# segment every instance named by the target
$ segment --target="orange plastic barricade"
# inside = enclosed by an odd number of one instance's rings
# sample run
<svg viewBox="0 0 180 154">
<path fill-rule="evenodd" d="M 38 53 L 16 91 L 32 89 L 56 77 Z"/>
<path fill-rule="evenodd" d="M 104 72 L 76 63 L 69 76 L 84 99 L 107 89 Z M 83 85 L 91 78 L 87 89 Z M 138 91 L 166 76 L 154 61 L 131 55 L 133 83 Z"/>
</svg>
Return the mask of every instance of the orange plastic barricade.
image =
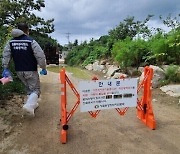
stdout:
<svg viewBox="0 0 180 154">
<path fill-rule="evenodd" d="M 62 126 L 62 129 L 60 133 L 60 137 L 61 143 L 65 143 L 67 142 L 67 138 L 68 122 L 76 110 L 80 103 L 80 96 L 74 85 L 72 83 L 68 77 L 65 72 L 65 71 L 64 67 L 60 72 L 61 89 L 60 106 L 61 117 L 60 122 Z M 152 105 L 151 87 L 153 74 L 153 69 L 147 66 L 144 69 L 144 77 L 143 81 L 139 84 L 138 88 L 137 93 L 142 89 L 143 89 L 143 93 L 141 99 L 139 100 L 138 98 L 137 103 L 137 116 L 145 125 L 154 130 L 156 127 L 156 123 L 153 112 Z M 77 98 L 77 100 L 74 106 L 68 114 L 66 106 L 67 105 L 66 92 L 66 83 L 68 83 L 68 84 L 76 96 Z M 128 107 L 123 108 L 125 109 L 116 108 L 116 110 L 121 116 L 125 115 L 125 114 L 128 109 Z M 96 112 L 89 111 L 89 114 L 94 118 L 96 118 L 100 111 L 100 110 L 94 111 Z M 92 80 L 98 80 L 98 78 L 97 77 L 93 77 Z M 122 79 L 125 77 L 121 76 L 120 78 Z"/>
<path fill-rule="evenodd" d="M 144 70 L 144 80 L 139 84 L 138 91 L 139 92 L 142 87 L 143 89 L 143 94 L 140 100 L 137 101 L 137 117 L 149 127 L 149 128 L 154 129 L 155 129 L 156 125 L 156 123 L 153 112 L 152 105 L 152 96 L 151 92 L 153 73 L 153 69 L 149 67 L 145 67 Z"/>
</svg>

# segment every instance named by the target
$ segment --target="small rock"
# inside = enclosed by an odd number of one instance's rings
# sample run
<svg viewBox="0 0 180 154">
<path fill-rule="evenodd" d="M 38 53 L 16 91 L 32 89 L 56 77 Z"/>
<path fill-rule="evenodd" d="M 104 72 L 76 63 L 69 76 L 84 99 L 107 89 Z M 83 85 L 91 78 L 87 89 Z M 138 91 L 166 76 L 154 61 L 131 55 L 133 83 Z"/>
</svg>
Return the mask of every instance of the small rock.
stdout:
<svg viewBox="0 0 180 154">
<path fill-rule="evenodd" d="M 176 97 L 180 97 L 180 85 L 166 85 L 168 86 L 164 86 L 160 88 L 162 91 L 171 96 Z"/>
<path fill-rule="evenodd" d="M 9 127 L 9 128 L 5 130 L 5 134 L 9 134 L 11 132 L 12 128 L 13 127 Z"/>
<path fill-rule="evenodd" d="M 155 99 L 151 100 L 154 102 L 157 102 L 157 100 Z"/>
</svg>

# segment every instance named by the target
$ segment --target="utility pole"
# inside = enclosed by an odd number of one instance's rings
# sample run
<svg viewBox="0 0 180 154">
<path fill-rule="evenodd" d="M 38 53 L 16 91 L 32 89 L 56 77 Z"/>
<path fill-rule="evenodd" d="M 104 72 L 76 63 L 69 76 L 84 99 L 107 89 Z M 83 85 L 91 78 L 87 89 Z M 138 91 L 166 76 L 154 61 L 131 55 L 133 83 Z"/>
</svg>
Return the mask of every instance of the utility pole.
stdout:
<svg viewBox="0 0 180 154">
<path fill-rule="evenodd" d="M 68 40 L 68 43 L 70 43 L 69 38 L 70 38 L 70 34 L 72 34 L 68 32 L 66 33 L 65 33 Z"/>
</svg>

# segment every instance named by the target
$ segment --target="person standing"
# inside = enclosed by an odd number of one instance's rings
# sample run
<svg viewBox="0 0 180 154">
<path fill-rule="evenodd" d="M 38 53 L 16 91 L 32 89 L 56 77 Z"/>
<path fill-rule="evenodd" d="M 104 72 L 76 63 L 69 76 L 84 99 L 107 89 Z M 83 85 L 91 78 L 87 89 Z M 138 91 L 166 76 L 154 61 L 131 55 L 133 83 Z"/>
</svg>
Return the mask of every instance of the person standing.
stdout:
<svg viewBox="0 0 180 154">
<path fill-rule="evenodd" d="M 27 91 L 27 94 L 28 98 L 23 107 L 23 113 L 34 117 L 35 115 L 34 110 L 39 106 L 38 102 L 37 102 L 40 95 L 40 81 L 38 71 L 38 64 L 41 69 L 40 74 L 43 75 L 47 75 L 45 54 L 40 46 L 33 38 L 29 37 L 29 28 L 27 24 L 25 23 L 20 23 L 17 25 L 17 29 L 13 29 L 11 33 L 13 39 L 7 42 L 3 52 L 2 64 L 3 70 L 2 75 L 3 77 L 7 77 L 11 76 L 11 73 L 8 68 L 9 63 L 12 57 L 15 66 L 15 70 L 19 79 L 20 79 L 25 86 Z"/>
</svg>

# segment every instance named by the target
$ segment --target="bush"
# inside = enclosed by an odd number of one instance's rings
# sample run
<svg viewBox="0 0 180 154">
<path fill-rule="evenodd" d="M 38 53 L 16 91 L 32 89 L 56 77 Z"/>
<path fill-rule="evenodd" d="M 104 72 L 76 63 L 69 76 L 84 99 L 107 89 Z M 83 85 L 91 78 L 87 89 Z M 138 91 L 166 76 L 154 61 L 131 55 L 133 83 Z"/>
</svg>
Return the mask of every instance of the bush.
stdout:
<svg viewBox="0 0 180 154">
<path fill-rule="evenodd" d="M 171 31 L 167 37 L 166 43 L 168 47 L 167 54 L 168 55 L 167 58 L 167 62 L 170 64 L 174 63 L 175 64 L 179 65 L 180 63 L 180 58 L 179 60 L 180 54 L 180 30 L 178 29 L 175 31 Z"/>
<path fill-rule="evenodd" d="M 164 86 L 169 84 L 171 82 L 168 80 L 161 80 L 160 82 L 160 86 Z"/>
<path fill-rule="evenodd" d="M 67 55 L 65 62 L 66 63 L 71 66 L 85 66 L 90 63 L 92 63 L 97 59 L 101 59 L 99 58 L 105 57 L 108 51 L 108 47 L 107 49 L 106 45 L 99 43 L 101 42 L 93 41 L 92 41 L 88 44 L 82 44 L 78 46 L 73 48 L 71 52 Z"/>
<path fill-rule="evenodd" d="M 12 94 L 16 93 L 20 94 L 24 94 L 24 86 L 19 79 L 15 78 L 14 77 L 14 81 L 4 85 L 0 84 L 0 99 L 2 100 L 7 98 L 8 97 L 12 96 Z"/>
<path fill-rule="evenodd" d="M 180 70 L 179 66 L 175 65 L 170 65 L 165 72 L 165 79 L 170 82 L 176 83 L 180 83 Z"/>
<path fill-rule="evenodd" d="M 162 65 L 164 61 L 165 62 L 166 61 L 167 53 L 167 49 L 166 38 L 162 35 L 164 34 L 158 33 L 149 40 L 149 45 L 151 50 L 150 50 L 151 52 L 149 54 L 146 58 L 147 61 L 152 64 L 155 63 L 155 64 Z"/>
<path fill-rule="evenodd" d="M 24 87 L 24 86 L 20 80 L 18 78 L 14 69 L 14 66 L 12 61 L 9 66 L 9 68 L 12 74 L 13 78 L 13 82 L 11 82 L 7 84 L 4 85 L 0 84 L 0 99 L 2 100 L 7 98 L 5 97 L 8 97 L 12 95 L 14 93 L 23 94 L 25 92 Z M 0 79 L 1 77 L 2 71 L 0 71 Z M 0 66 L 2 62 L 1 63 L 1 58 L 0 61 Z"/>
<path fill-rule="evenodd" d="M 177 28 L 177 30 L 174 30 L 165 35 L 166 34 L 159 33 L 154 36 L 149 40 L 149 44 L 151 51 L 147 57 L 146 56 L 146 61 L 147 61 L 152 64 L 155 63 L 159 65 L 166 64 L 174 64 L 179 65 L 180 63 L 179 56 L 180 58 L 180 32 Z"/>
<path fill-rule="evenodd" d="M 134 40 L 129 39 L 131 38 L 126 38 L 125 40 L 121 41 L 117 41 L 114 45 L 112 51 L 113 56 L 117 62 L 121 65 L 121 67 L 125 68 L 129 66 L 132 66 L 139 67 L 142 62 L 144 62 L 144 60 L 143 58 L 149 51 L 148 45 L 146 41 L 140 39 Z"/>
</svg>

